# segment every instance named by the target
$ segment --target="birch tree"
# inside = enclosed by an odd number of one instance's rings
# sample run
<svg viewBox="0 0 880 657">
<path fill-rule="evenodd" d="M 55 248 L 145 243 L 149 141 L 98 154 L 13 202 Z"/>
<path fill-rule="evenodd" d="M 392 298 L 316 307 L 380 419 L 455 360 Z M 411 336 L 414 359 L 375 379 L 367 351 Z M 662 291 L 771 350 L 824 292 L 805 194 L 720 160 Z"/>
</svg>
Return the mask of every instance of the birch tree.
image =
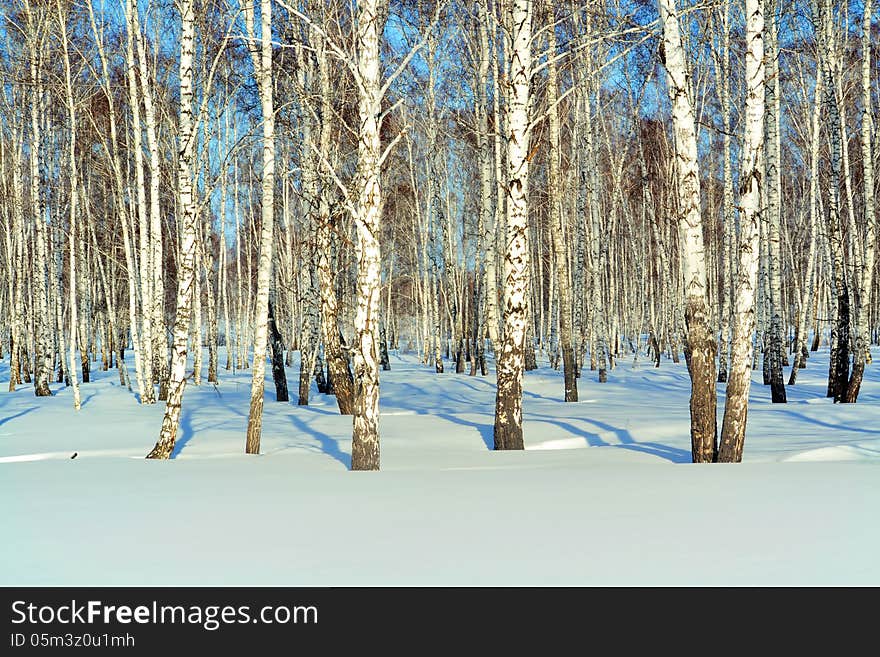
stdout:
<svg viewBox="0 0 880 657">
<path fill-rule="evenodd" d="M 746 0 L 746 43 L 745 66 L 746 99 L 745 114 L 745 136 L 741 161 L 739 211 L 740 215 L 739 264 L 735 288 L 733 336 L 730 367 L 718 459 L 722 462 L 740 462 L 742 458 L 748 410 L 748 399 L 751 382 L 752 338 L 755 327 L 755 309 L 759 248 L 759 228 L 761 205 L 762 165 L 761 160 L 764 117 L 764 54 L 763 40 L 764 22 L 762 0 Z"/>
<path fill-rule="evenodd" d="M 360 124 L 358 147 L 358 191 L 354 216 L 358 242 L 357 307 L 355 319 L 355 337 L 353 353 L 355 389 L 351 470 L 378 470 L 380 465 L 379 438 L 379 367 L 376 341 L 379 321 L 380 267 L 381 262 L 379 236 L 382 202 L 380 174 L 381 158 L 380 125 L 382 87 L 380 57 L 380 41 L 388 11 L 388 0 L 364 0 L 357 5 L 358 109 Z"/>
<path fill-rule="evenodd" d="M 858 399 L 870 343 L 869 315 L 873 283 L 876 236 L 873 139 L 873 107 L 871 83 L 871 25 L 873 0 L 864 0 L 862 26 L 861 92 L 862 96 L 861 144 L 863 171 L 863 197 L 865 228 L 865 250 L 861 275 L 857 278 L 859 306 L 855 326 L 853 365 L 844 401 L 854 404 Z"/>
<path fill-rule="evenodd" d="M 548 175 L 548 192 L 551 216 L 551 233 L 554 258 L 556 282 L 559 301 L 559 321 L 564 380 L 564 402 L 578 402 L 578 395 L 572 323 L 572 302 L 568 268 L 569 258 L 568 240 L 566 238 L 562 199 L 561 148 L 559 104 L 555 23 L 552 2 L 548 8 L 548 65 L 547 96 L 550 145 Z"/>
<path fill-rule="evenodd" d="M 694 114 L 690 94 L 685 55 L 680 35 L 679 21 L 674 0 L 659 0 L 660 15 L 663 31 L 667 85 L 672 108 L 672 120 L 675 139 L 676 171 L 679 219 L 684 251 L 685 321 L 688 333 L 689 369 L 692 385 L 690 405 L 692 456 L 694 462 L 712 462 L 717 458 L 715 367 L 715 341 L 709 328 L 710 311 L 707 299 L 708 284 L 701 212 L 700 185 Z"/>
<path fill-rule="evenodd" d="M 850 315 L 850 292 L 846 268 L 840 210 L 840 193 L 842 148 L 841 139 L 841 119 L 834 77 L 834 47 L 832 3 L 828 0 L 818 0 L 818 6 L 814 12 L 818 21 L 817 38 L 820 56 L 820 66 L 824 76 L 825 98 L 824 112 L 829 118 L 828 128 L 831 145 L 829 186 L 826 226 L 830 253 L 832 284 L 835 298 L 836 320 L 832 327 L 832 351 L 829 363 L 829 377 L 828 396 L 839 402 L 844 401 L 849 383 Z"/>
<path fill-rule="evenodd" d="M 348 359 L 343 350 L 340 338 L 339 308 L 331 259 L 333 236 L 336 229 L 331 211 L 330 197 L 332 184 L 325 163 L 329 162 L 333 127 L 331 64 L 328 44 L 323 31 L 312 29 L 310 42 L 314 48 L 317 62 L 320 98 L 317 114 L 319 121 L 318 158 L 322 164 L 322 174 L 317 201 L 317 226 L 318 278 L 321 307 L 321 330 L 330 381 L 340 414 L 349 415 L 354 414 L 354 383 Z M 326 9 L 320 16 L 327 17 Z"/>
<path fill-rule="evenodd" d="M 25 6 L 28 18 L 29 56 L 29 67 L 31 90 L 29 107 L 31 128 L 30 141 L 30 196 L 32 221 L 35 228 L 35 247 L 32 275 L 35 334 L 35 375 L 33 379 L 36 397 L 50 396 L 49 379 L 51 374 L 53 357 L 51 352 L 48 321 L 49 315 L 47 280 L 48 257 L 47 252 L 46 227 L 40 190 L 41 130 L 40 114 L 43 101 L 43 89 L 42 72 L 45 19 L 25 0 Z"/>
<path fill-rule="evenodd" d="M 167 401 L 158 441 L 146 458 L 169 459 L 174 449 L 186 382 L 187 343 L 192 316 L 193 297 L 196 286 L 196 241 L 198 228 L 193 186 L 193 164 L 196 136 L 193 124 L 193 66 L 195 38 L 193 0 L 180 0 L 181 35 L 180 40 L 179 86 L 180 99 L 178 136 L 179 140 L 178 163 L 178 205 L 180 213 L 180 256 L 178 264 L 177 308 L 173 331 L 173 344 Z"/>
<path fill-rule="evenodd" d="M 268 322 L 268 313 L 270 278 L 272 273 L 272 252 L 274 229 L 274 176 L 275 162 L 274 129 L 275 124 L 273 102 L 271 17 L 272 0 L 261 0 L 261 25 L 259 54 L 254 45 L 249 45 L 260 96 L 262 127 L 261 231 L 254 314 L 254 360 L 252 370 L 251 395 L 246 444 L 246 453 L 259 454 L 261 437 Z M 244 8 L 249 43 L 255 45 L 254 6 L 248 1 Z"/>
<path fill-rule="evenodd" d="M 532 67 L 531 47 L 533 4 L 532 0 L 505 0 L 503 6 L 507 31 L 506 50 L 509 78 L 508 87 L 506 225 L 503 277 L 503 335 L 497 362 L 497 383 L 494 430 L 494 448 L 498 450 L 523 449 L 522 408 L 522 380 L 525 363 L 525 349 L 529 279 L 528 212 L 529 136 L 530 83 Z"/>
<path fill-rule="evenodd" d="M 62 47 L 64 70 L 64 80 L 65 98 L 69 124 L 68 159 L 68 172 L 70 188 L 69 203 L 69 265 L 68 270 L 70 347 L 68 373 L 73 393 L 73 405 L 75 410 L 80 410 L 81 403 L 79 385 L 76 368 L 76 354 L 78 322 L 77 317 L 77 274 L 76 257 L 77 245 L 76 241 L 78 209 L 78 173 L 76 149 L 76 108 L 74 98 L 66 18 L 66 13 L 62 8 L 61 0 L 56 0 L 57 17 Z"/>
<path fill-rule="evenodd" d="M 786 403 L 786 397 L 783 379 L 783 359 L 784 355 L 782 306 L 781 253 L 780 247 L 782 210 L 781 205 L 781 174 L 779 60 L 777 5 L 776 0 L 765 0 L 765 11 L 770 24 L 766 25 L 765 69 L 766 73 L 765 86 L 766 101 L 765 106 L 765 182 L 767 201 L 768 262 L 770 322 L 768 351 L 771 397 L 773 403 Z"/>
</svg>

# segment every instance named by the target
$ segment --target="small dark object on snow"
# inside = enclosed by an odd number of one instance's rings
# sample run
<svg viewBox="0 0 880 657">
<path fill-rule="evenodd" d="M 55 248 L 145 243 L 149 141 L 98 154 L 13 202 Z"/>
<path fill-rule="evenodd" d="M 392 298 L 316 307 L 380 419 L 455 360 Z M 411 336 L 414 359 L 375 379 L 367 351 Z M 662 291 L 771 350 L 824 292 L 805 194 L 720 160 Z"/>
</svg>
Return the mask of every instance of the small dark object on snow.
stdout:
<svg viewBox="0 0 880 657">
<path fill-rule="evenodd" d="M 79 453 L 75 452 L 71 455 L 70 459 L 75 459 Z"/>
</svg>

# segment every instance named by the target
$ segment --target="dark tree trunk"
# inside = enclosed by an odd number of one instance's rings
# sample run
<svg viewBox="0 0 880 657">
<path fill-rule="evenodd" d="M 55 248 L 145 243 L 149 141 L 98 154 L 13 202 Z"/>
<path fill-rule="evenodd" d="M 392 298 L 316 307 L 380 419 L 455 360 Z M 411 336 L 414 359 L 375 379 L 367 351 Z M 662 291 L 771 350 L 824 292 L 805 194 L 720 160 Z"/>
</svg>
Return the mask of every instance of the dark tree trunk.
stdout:
<svg viewBox="0 0 880 657">
<path fill-rule="evenodd" d="M 379 348 L 380 346 L 380 364 L 383 371 L 387 371 L 391 369 L 388 351 L 386 331 L 383 326 L 380 330 Z"/>
<path fill-rule="evenodd" d="M 328 383 L 324 373 L 324 360 L 319 346 L 318 352 L 316 356 L 313 375 L 318 389 L 318 392 L 322 394 L 327 394 L 330 392 Z"/>
<path fill-rule="evenodd" d="M 272 366 L 273 378 L 276 390 L 276 401 L 281 402 L 289 402 L 288 386 L 284 366 L 284 346 L 282 342 L 282 337 L 276 323 L 274 303 L 270 297 L 268 307 L 267 328 L 269 333 L 269 337 L 272 355 Z"/>
<path fill-rule="evenodd" d="M 692 389 L 690 404 L 691 424 L 692 459 L 694 463 L 716 462 L 718 458 L 716 401 L 716 377 L 715 364 L 716 340 L 708 328 L 708 309 L 704 303 L 689 301 L 686 308 L 686 322 L 688 331 L 687 348 L 689 354 Z"/>
<path fill-rule="evenodd" d="M 531 337 L 527 337 L 524 349 L 524 367 L 525 371 L 530 371 L 535 370 L 538 368 L 535 350 L 534 341 Z"/>
<path fill-rule="evenodd" d="M 578 395 L 575 360 L 574 351 L 570 343 L 566 342 L 562 347 L 562 352 L 564 376 L 564 398 L 565 402 L 578 402 Z"/>
<path fill-rule="evenodd" d="M 853 364 L 852 372 L 848 384 L 844 399 L 842 401 L 846 403 L 856 403 L 863 378 L 865 366 L 864 361 L 858 361 Z"/>
<path fill-rule="evenodd" d="M 32 383 L 32 380 L 30 370 L 30 365 L 28 356 L 25 350 L 22 349 L 20 358 L 22 379 L 23 383 Z"/>
<path fill-rule="evenodd" d="M 651 341 L 654 364 L 654 368 L 659 368 L 661 361 L 661 349 L 659 344 L 655 333 L 652 333 L 651 337 Z"/>
<path fill-rule="evenodd" d="M 835 403 L 846 402 L 849 385 L 849 347 L 850 337 L 849 333 L 850 319 L 849 295 L 846 284 L 842 284 L 838 293 L 838 306 L 836 330 L 837 334 L 837 345 L 835 359 L 833 386 L 833 397 Z M 862 382 L 860 377 L 859 384 Z"/>
<path fill-rule="evenodd" d="M 354 411 L 354 384 L 349 362 L 344 351 L 344 342 L 341 332 L 339 332 L 339 350 L 332 354 L 328 354 L 328 371 L 330 384 L 337 401 L 340 414 L 345 415 L 352 415 Z"/>
</svg>

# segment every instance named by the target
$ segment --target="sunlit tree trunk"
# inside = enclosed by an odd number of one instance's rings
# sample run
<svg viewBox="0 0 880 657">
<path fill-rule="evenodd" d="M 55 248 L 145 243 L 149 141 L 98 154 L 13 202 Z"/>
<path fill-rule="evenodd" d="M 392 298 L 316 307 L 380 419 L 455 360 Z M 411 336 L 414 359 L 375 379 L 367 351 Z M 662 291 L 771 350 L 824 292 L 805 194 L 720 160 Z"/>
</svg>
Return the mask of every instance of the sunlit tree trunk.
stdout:
<svg viewBox="0 0 880 657">
<path fill-rule="evenodd" d="M 23 292 L 25 272 L 24 251 L 24 214 L 23 210 L 24 188 L 22 177 L 22 151 L 23 131 L 20 123 L 16 120 L 13 132 L 13 142 L 11 146 L 12 189 L 11 208 L 11 230 L 7 237 L 8 241 L 7 255 L 10 260 L 11 268 L 8 282 L 11 301 L 10 326 L 10 369 L 9 392 L 15 391 L 17 385 L 22 382 L 21 367 L 28 359 L 27 353 L 23 348 L 24 327 L 23 322 L 24 313 Z"/>
<path fill-rule="evenodd" d="M 528 211 L 527 198 L 529 167 L 529 129 L 530 83 L 532 64 L 531 48 L 533 3 L 529 0 L 506 0 L 504 4 L 508 34 L 506 52 L 509 69 L 507 138 L 507 198 L 504 264 L 503 313 L 504 328 L 497 368 L 497 384 L 494 431 L 494 446 L 495 450 L 523 449 L 522 408 L 522 387 L 529 287 Z"/>
<path fill-rule="evenodd" d="M 130 74 L 126 76 L 128 80 L 129 104 L 132 115 L 132 148 L 134 157 L 137 209 L 140 249 L 140 317 L 131 320 L 141 322 L 143 368 L 146 385 L 143 393 L 142 404 L 155 404 L 155 398 L 153 385 L 154 377 L 153 337 L 154 333 L 152 324 L 154 317 L 152 293 L 153 274 L 152 253 L 146 209 L 146 194 L 144 172 L 144 162 L 142 145 L 140 109 L 140 100 L 137 87 L 137 76 L 133 74 L 136 69 L 133 41 L 134 37 L 133 28 L 135 24 L 133 12 L 137 10 L 133 0 L 129 0 L 126 7 L 128 15 L 128 25 L 126 47 L 126 61 Z"/>
<path fill-rule="evenodd" d="M 811 273 L 801 301 L 798 315 L 797 340 L 795 347 L 795 357 L 788 383 L 789 386 L 795 385 L 798 371 L 803 365 L 802 354 L 805 350 L 807 334 L 807 314 L 811 308 L 815 317 L 815 303 L 820 295 L 822 286 L 819 277 L 819 263 L 817 259 L 817 247 L 819 240 L 820 228 L 817 217 L 819 209 L 818 193 L 819 179 L 819 157 L 821 118 L 823 106 L 823 94 L 824 76 L 821 71 L 817 71 L 814 90 L 813 112 L 811 121 L 810 144 L 809 215 L 809 235 L 810 242 L 808 252 L 807 265 Z M 815 332 L 815 339 L 819 338 L 818 328 Z"/>
<path fill-rule="evenodd" d="M 861 145 L 863 169 L 863 194 L 865 229 L 865 247 L 862 270 L 854 283 L 858 285 L 858 299 L 859 307 L 855 329 L 853 367 L 844 401 L 851 403 L 857 402 L 863 377 L 870 341 L 869 317 L 870 313 L 876 242 L 873 152 L 873 110 L 871 80 L 871 58 L 872 39 L 871 34 L 872 0 L 864 0 L 862 32 L 862 66 L 861 70 L 862 102 Z"/>
<path fill-rule="evenodd" d="M 148 369 L 154 373 L 150 385 L 159 381 L 159 400 L 167 400 L 168 370 L 168 347 L 164 311 L 164 269 L 161 224 L 160 188 L 161 176 L 156 114 L 153 101 L 152 80 L 148 73 L 145 40 L 140 27 L 138 8 L 138 0 L 130 0 L 130 29 L 133 34 L 137 52 L 137 70 L 139 86 L 144 107 L 144 124 L 149 154 L 148 163 L 150 173 L 149 194 L 149 259 L 151 270 L 145 275 L 150 277 L 149 287 L 151 307 L 147 310 L 151 313 L 150 325 L 153 333 L 143 338 L 152 342 L 153 365 Z"/>
<path fill-rule="evenodd" d="M 477 133 L 480 170 L 480 212 L 484 257 L 484 268 L 481 285 L 481 297 L 485 299 L 485 313 L 481 313 L 477 335 L 481 343 L 478 354 L 482 354 L 483 327 L 484 323 L 491 342 L 495 344 L 498 339 L 497 239 L 497 228 L 493 216 L 493 157 L 494 151 L 489 140 L 489 105 L 487 87 L 489 76 L 489 66 L 492 55 L 489 44 L 489 26 L 488 7 L 486 0 L 482 0 L 478 12 L 480 55 L 476 81 L 477 91 L 477 114 L 478 126 Z"/>
<path fill-rule="evenodd" d="M 35 228 L 34 236 L 35 250 L 32 266 L 32 287 L 34 315 L 35 357 L 34 387 L 36 396 L 50 396 L 49 381 L 52 369 L 52 357 L 49 333 L 49 310 L 46 281 L 48 262 L 46 238 L 46 226 L 40 194 L 40 175 L 41 139 L 40 112 L 43 101 L 42 78 L 42 50 L 43 46 L 42 27 L 35 24 L 29 26 L 31 40 L 30 45 L 30 79 L 31 87 L 30 112 L 31 123 L 30 164 L 30 191 L 31 213 Z"/>
<path fill-rule="evenodd" d="M 748 410 L 748 399 L 751 382 L 752 348 L 752 337 L 755 327 L 755 309 L 759 244 L 759 231 L 762 173 L 761 159 L 764 117 L 764 64 L 763 41 L 764 20 L 761 0 L 746 0 L 746 36 L 745 79 L 746 83 L 745 138 L 743 147 L 740 192 L 740 231 L 739 264 L 736 283 L 733 336 L 730 373 L 728 381 L 718 460 L 724 462 L 740 462 L 742 457 Z"/>
<path fill-rule="evenodd" d="M 720 328 L 718 382 L 725 383 L 728 378 L 728 358 L 731 336 L 731 322 L 732 298 L 735 269 L 734 249 L 736 240 L 735 227 L 733 177 L 731 158 L 731 135 L 730 50 L 730 3 L 724 3 L 723 8 L 721 61 L 717 68 L 721 83 L 722 141 L 723 196 L 722 215 L 721 287 Z"/>
<path fill-rule="evenodd" d="M 330 206 L 328 176 L 324 176 L 321 182 L 317 213 L 317 254 L 318 274 L 321 308 L 321 327 L 325 358 L 328 367 L 329 384 L 333 391 L 340 414 L 349 415 L 354 414 L 354 385 L 348 358 L 344 352 L 340 338 L 338 301 L 335 286 L 335 279 L 331 259 L 333 235 L 337 227 Z M 329 158 L 332 134 L 332 86 L 327 48 L 322 35 L 315 30 L 313 42 L 318 60 L 318 71 L 320 86 L 320 113 L 319 158 L 325 163 Z"/>
<path fill-rule="evenodd" d="M 168 459 L 173 451 L 179 426 L 183 395 L 186 383 L 187 342 L 192 316 L 193 297 L 196 286 L 196 260 L 197 216 L 192 177 L 195 142 L 192 105 L 193 100 L 194 15 L 193 0 L 181 0 L 180 6 L 181 22 L 179 78 L 180 94 L 178 177 L 179 210 L 181 214 L 180 231 L 180 258 L 178 268 L 177 308 L 173 332 L 173 346 L 167 400 L 158 442 L 146 458 Z"/>
<path fill-rule="evenodd" d="M 261 0 L 261 44 L 258 57 L 256 47 L 250 47 L 260 95 L 263 127 L 262 141 L 261 229 L 254 313 L 254 344 L 250 408 L 247 431 L 246 453 L 258 454 L 260 450 L 267 341 L 268 303 L 270 280 L 272 273 L 272 254 L 274 231 L 274 172 L 275 164 L 273 90 L 272 75 L 271 0 Z M 250 41 L 254 41 L 253 6 L 249 1 L 244 10 Z"/>
<path fill-rule="evenodd" d="M 776 13 L 776 0 L 765 0 L 765 13 L 770 19 L 766 27 L 765 68 L 767 74 L 765 82 L 766 103 L 765 108 L 765 180 L 767 196 L 768 259 L 769 319 L 768 354 L 771 397 L 773 403 L 786 403 L 786 397 L 783 376 L 784 341 L 782 309 L 782 260 L 780 244 L 781 236 L 781 154 L 779 129 L 780 117 L 780 100 L 778 31 Z"/>
<path fill-rule="evenodd" d="M 78 321 L 77 316 L 77 265 L 76 261 L 77 247 L 76 234 L 77 236 L 78 198 L 79 186 L 76 147 L 76 110 L 73 92 L 72 76 L 68 46 L 66 12 L 62 10 L 61 1 L 57 0 L 56 4 L 58 23 L 61 38 L 64 69 L 65 95 L 69 126 L 68 141 L 68 172 L 70 189 L 69 204 L 69 262 L 68 273 L 70 346 L 68 374 L 72 386 L 74 410 L 79 410 L 81 405 L 79 386 L 76 368 L 76 354 Z"/>
<path fill-rule="evenodd" d="M 685 297 L 685 315 L 692 387 L 690 400 L 692 456 L 694 462 L 712 462 L 717 458 L 715 368 L 715 340 L 709 326 L 710 314 L 707 296 L 708 284 L 701 212 L 700 185 L 694 115 L 690 95 L 684 51 L 681 41 L 678 18 L 674 0 L 659 0 L 660 14 L 663 31 L 668 92 L 672 106 L 672 118 L 675 141 L 677 189 L 679 203 L 680 227 L 683 242 Z"/>
<path fill-rule="evenodd" d="M 832 350 L 829 366 L 829 381 L 828 396 L 833 397 L 835 402 L 844 401 L 849 383 L 850 294 L 845 267 L 843 234 L 840 213 L 841 151 L 841 120 L 833 73 L 834 69 L 833 23 L 832 4 L 830 0 L 820 0 L 818 15 L 820 32 L 818 36 L 821 66 L 825 80 L 825 107 L 823 112 L 828 118 L 828 126 L 831 148 L 827 222 L 827 231 L 831 261 L 831 273 L 836 301 L 836 320 L 832 326 Z"/>
<path fill-rule="evenodd" d="M 358 267 L 356 296 L 355 339 L 353 347 L 355 395 L 353 425 L 351 469 L 356 470 L 378 470 L 380 465 L 379 436 L 379 376 L 376 337 L 379 319 L 380 274 L 381 262 L 379 236 L 382 203 L 380 173 L 381 144 L 380 139 L 381 85 L 380 41 L 388 11 L 388 0 L 363 0 L 357 4 L 357 32 L 359 111 L 360 125 L 358 147 L 358 188 L 354 219 L 357 233 Z"/>
<path fill-rule="evenodd" d="M 548 57 L 549 57 L 547 89 L 547 101 L 549 108 L 550 157 L 548 176 L 548 194 L 552 216 L 550 229 L 554 254 L 555 274 L 559 305 L 559 328 L 564 376 L 564 401 L 569 402 L 578 402 L 578 395 L 572 322 L 572 302 L 568 271 L 569 253 L 562 203 L 561 147 L 557 67 L 555 59 L 556 55 L 556 39 L 555 30 L 551 28 L 548 32 Z M 551 7 L 548 19 L 552 24 L 554 17 Z"/>
</svg>

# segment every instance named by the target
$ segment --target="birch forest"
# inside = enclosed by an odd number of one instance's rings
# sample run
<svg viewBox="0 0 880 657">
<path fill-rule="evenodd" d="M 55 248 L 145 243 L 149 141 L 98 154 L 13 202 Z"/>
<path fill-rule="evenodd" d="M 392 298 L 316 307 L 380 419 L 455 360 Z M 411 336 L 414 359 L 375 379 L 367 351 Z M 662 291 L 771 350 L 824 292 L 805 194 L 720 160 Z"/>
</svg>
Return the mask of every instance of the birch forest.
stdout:
<svg viewBox="0 0 880 657">
<path fill-rule="evenodd" d="M 173 455 L 190 386 L 213 386 L 222 396 L 225 379 L 244 371 L 251 383 L 241 450 L 260 455 L 264 411 L 270 404 L 310 405 L 318 395 L 332 398 L 339 414 L 351 416 L 351 470 L 379 470 L 382 380 L 400 353 L 418 360 L 441 388 L 448 377 L 486 377 L 495 387 L 494 450 L 523 450 L 524 374 L 541 367 L 556 372 L 560 407 L 615 379 L 622 368 L 687 368 L 692 462 L 740 462 L 747 448 L 749 396 L 782 404 L 817 351 L 827 350 L 827 398 L 855 405 L 880 335 L 880 285 L 876 269 L 876 109 L 880 100 L 880 31 L 872 0 L 8 0 L 0 6 L 0 354 L 9 364 L 8 388 L 47 398 L 69 388 L 74 413 L 90 413 L 82 401 L 97 373 L 113 373 L 133 405 L 165 407 L 145 456 L 164 460 Z"/>
</svg>

